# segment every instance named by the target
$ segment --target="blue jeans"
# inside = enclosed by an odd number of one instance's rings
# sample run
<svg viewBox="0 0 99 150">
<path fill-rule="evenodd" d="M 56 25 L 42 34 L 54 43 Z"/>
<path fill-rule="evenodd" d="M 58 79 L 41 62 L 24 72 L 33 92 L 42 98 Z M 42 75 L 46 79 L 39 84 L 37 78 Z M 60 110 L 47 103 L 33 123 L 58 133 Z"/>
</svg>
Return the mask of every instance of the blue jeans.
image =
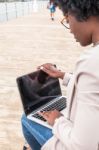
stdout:
<svg viewBox="0 0 99 150">
<path fill-rule="evenodd" d="M 52 130 L 39 124 L 28 119 L 27 118 L 25 115 L 23 115 L 21 120 L 22 126 L 23 134 L 26 140 L 30 146 L 32 150 L 40 150 L 42 145 L 49 139 L 53 136 L 52 131 Z"/>
</svg>

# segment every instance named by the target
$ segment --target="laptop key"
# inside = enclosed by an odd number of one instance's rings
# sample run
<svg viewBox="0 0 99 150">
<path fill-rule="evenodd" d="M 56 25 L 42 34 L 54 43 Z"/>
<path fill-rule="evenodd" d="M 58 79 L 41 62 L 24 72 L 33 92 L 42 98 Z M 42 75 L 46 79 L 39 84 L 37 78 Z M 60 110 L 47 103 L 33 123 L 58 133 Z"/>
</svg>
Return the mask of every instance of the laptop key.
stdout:
<svg viewBox="0 0 99 150">
<path fill-rule="evenodd" d="M 35 114 L 32 116 L 41 120 L 46 121 L 42 116 L 38 114 Z"/>
</svg>

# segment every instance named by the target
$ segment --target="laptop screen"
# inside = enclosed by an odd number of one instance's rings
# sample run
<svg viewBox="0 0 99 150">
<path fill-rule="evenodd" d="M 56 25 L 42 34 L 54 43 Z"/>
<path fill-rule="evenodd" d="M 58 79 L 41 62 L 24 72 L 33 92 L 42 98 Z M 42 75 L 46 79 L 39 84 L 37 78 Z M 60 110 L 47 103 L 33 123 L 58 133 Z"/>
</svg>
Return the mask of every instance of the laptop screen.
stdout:
<svg viewBox="0 0 99 150">
<path fill-rule="evenodd" d="M 31 113 L 33 111 L 34 111 L 40 107 L 53 100 L 53 98 L 55 98 L 62 95 L 60 86 L 59 81 L 58 79 L 54 78 L 53 78 L 49 76 L 41 70 L 39 71 L 38 71 L 22 76 L 17 78 L 18 89 L 19 89 L 20 94 L 24 110 L 25 114 L 27 115 Z"/>
</svg>

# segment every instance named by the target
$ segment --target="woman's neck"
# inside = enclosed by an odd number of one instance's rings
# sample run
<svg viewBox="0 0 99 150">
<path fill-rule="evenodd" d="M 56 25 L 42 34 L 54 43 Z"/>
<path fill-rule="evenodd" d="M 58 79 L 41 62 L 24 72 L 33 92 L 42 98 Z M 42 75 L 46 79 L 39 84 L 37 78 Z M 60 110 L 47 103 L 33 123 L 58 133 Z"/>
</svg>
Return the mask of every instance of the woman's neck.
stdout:
<svg viewBox="0 0 99 150">
<path fill-rule="evenodd" d="M 98 45 L 96 44 L 99 43 L 99 21 L 94 27 L 92 35 L 92 42 L 94 45 Z"/>
</svg>

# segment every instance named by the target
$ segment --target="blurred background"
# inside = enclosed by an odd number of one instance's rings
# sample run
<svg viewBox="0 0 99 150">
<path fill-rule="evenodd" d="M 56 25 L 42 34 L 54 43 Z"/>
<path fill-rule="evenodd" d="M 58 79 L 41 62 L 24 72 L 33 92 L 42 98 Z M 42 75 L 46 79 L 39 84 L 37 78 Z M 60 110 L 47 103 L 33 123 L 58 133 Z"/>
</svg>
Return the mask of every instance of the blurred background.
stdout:
<svg viewBox="0 0 99 150">
<path fill-rule="evenodd" d="M 9 20 L 19 17 L 30 14 L 33 12 L 37 12 L 35 11 L 40 10 L 42 9 L 46 6 L 48 2 L 47 0 L 42 0 L 44 1 L 40 0 L 33 0 L 35 1 L 31 0 L 0 0 L 0 22 L 8 21 Z"/>
</svg>

